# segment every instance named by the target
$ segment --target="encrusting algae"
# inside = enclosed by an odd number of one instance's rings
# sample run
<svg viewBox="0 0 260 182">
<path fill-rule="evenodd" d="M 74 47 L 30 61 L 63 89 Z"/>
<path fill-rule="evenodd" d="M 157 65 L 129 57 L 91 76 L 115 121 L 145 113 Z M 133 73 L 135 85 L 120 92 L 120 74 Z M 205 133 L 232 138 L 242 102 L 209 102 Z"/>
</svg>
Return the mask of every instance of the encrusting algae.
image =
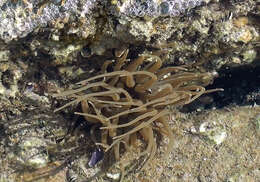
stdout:
<svg viewBox="0 0 260 182">
<path fill-rule="evenodd" d="M 112 61 L 108 61 L 104 62 L 100 73 L 95 76 L 77 83 L 78 87 L 55 95 L 55 97 L 69 97 L 73 100 L 54 111 L 56 112 L 74 104 L 81 104 L 82 112 L 75 112 L 75 114 L 84 116 L 87 122 L 95 124 L 99 127 L 101 135 L 100 140 L 95 144 L 104 148 L 104 151 L 113 150 L 116 161 L 121 161 L 122 152 L 127 152 L 133 147 L 138 147 L 137 141 L 142 141 L 143 144 L 141 148 L 140 157 L 146 155 L 148 156 L 143 166 L 144 169 L 146 164 L 156 155 L 157 145 L 155 132 L 165 135 L 169 138 L 168 148 L 165 156 L 169 155 L 174 140 L 172 131 L 168 123 L 168 115 L 170 114 L 169 105 L 182 106 L 190 103 L 199 97 L 203 94 L 220 90 L 222 89 L 206 90 L 204 87 L 211 83 L 216 74 L 212 73 L 194 73 L 190 72 L 184 67 L 169 67 L 161 68 L 162 62 L 159 56 L 153 55 L 142 55 L 129 63 L 127 61 L 128 50 L 125 50 L 121 56 L 117 58 L 114 67 Z M 152 60 L 148 65 L 142 66 L 147 60 Z M 111 65 L 113 69 L 112 73 L 107 71 Z M 121 167 L 122 172 L 121 179 L 123 178 L 124 172 L 124 167 Z"/>
</svg>

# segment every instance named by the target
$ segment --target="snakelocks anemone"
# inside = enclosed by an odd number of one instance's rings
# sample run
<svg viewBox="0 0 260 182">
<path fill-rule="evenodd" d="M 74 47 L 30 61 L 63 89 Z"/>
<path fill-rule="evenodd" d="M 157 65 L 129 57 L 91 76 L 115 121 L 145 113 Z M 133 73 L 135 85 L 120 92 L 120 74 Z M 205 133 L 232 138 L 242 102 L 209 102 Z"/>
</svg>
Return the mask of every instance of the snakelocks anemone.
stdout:
<svg viewBox="0 0 260 182">
<path fill-rule="evenodd" d="M 156 55 L 141 55 L 134 60 L 127 62 L 128 49 L 126 49 L 121 56 L 114 61 L 109 60 L 104 62 L 100 72 L 97 75 L 77 83 L 75 88 L 56 94 L 55 97 L 67 97 L 72 100 L 56 110 L 56 112 L 75 104 L 81 104 L 81 112 L 74 113 L 85 117 L 86 122 L 94 124 L 95 131 L 99 127 L 100 137 L 92 136 L 96 142 L 97 146 L 101 147 L 104 151 L 113 150 L 116 161 L 122 162 L 122 155 L 134 148 L 140 148 L 138 157 L 147 156 L 143 166 L 144 169 L 147 163 L 155 156 L 157 149 L 157 139 L 155 132 L 165 136 L 169 138 L 168 147 L 165 156 L 169 154 L 173 145 L 174 139 L 173 134 L 168 122 L 168 115 L 170 114 L 169 105 L 182 106 L 190 103 L 205 93 L 221 90 L 222 89 L 207 90 L 203 87 L 213 82 L 212 81 L 216 73 L 197 73 L 191 72 L 184 67 L 167 67 L 161 68 L 162 64 L 161 58 Z M 123 177 L 124 171 L 124 164 L 122 163 L 121 168 Z"/>
</svg>

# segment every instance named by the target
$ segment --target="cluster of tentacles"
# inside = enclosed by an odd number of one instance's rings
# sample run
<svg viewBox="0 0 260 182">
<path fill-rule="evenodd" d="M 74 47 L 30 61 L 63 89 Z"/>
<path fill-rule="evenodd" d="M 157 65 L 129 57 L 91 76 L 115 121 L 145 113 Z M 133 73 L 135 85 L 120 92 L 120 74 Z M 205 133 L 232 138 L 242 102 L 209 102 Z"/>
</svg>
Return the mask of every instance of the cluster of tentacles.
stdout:
<svg viewBox="0 0 260 182">
<path fill-rule="evenodd" d="M 153 55 L 140 55 L 137 59 L 130 61 L 126 60 L 128 49 L 123 54 L 114 61 L 105 61 L 101 69 L 101 72 L 95 76 L 77 83 L 78 87 L 55 95 L 61 97 L 69 96 L 73 100 L 56 110 L 57 111 L 71 105 L 80 103 L 83 111 L 74 113 L 84 116 L 87 122 L 101 125 L 100 130 L 101 134 L 100 139 L 96 144 L 103 147 L 104 151 L 113 150 L 116 160 L 120 160 L 121 151 L 126 151 L 131 147 L 136 146 L 137 140 L 141 140 L 145 146 L 139 155 L 149 154 L 148 160 L 154 157 L 157 147 L 154 132 L 157 131 L 162 134 L 168 136 L 169 140 L 167 153 L 169 153 L 174 140 L 172 132 L 167 119 L 170 112 L 167 106 L 171 105 L 180 106 L 190 103 L 203 94 L 218 90 L 207 90 L 203 87 L 211 83 L 214 74 L 210 73 L 195 73 L 189 72 L 185 67 L 169 67 L 161 68 L 162 64 L 160 57 Z M 109 65 L 113 68 L 112 72 L 107 72 Z"/>
</svg>

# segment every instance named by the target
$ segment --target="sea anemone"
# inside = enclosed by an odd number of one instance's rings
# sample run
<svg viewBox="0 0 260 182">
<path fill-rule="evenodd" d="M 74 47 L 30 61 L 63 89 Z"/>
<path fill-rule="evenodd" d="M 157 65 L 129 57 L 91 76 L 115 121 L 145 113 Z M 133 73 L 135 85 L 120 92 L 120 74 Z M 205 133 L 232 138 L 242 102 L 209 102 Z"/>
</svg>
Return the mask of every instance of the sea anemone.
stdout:
<svg viewBox="0 0 260 182">
<path fill-rule="evenodd" d="M 161 68 L 162 62 L 159 56 L 153 55 L 142 55 L 134 60 L 127 62 L 128 49 L 127 49 L 114 61 L 105 61 L 100 72 L 95 76 L 77 83 L 77 88 L 71 89 L 55 95 L 57 97 L 68 97 L 73 100 L 54 111 L 56 112 L 74 104 L 81 104 L 81 108 L 82 112 L 75 112 L 75 114 L 83 116 L 87 122 L 92 123 L 99 128 L 101 134 L 99 140 L 95 139 L 97 145 L 102 147 L 104 151 L 113 150 L 115 158 L 119 162 L 122 154 L 130 150 L 131 147 L 137 147 L 137 141 L 141 141 L 143 145 L 139 156 L 147 155 L 148 157 L 143 166 L 144 167 L 155 156 L 157 148 L 157 139 L 155 132 L 165 135 L 169 138 L 168 148 L 165 156 L 170 153 L 174 140 L 173 134 L 167 119 L 170 111 L 168 106 L 172 105 L 177 106 L 182 106 L 190 103 L 203 94 L 219 90 L 221 89 L 208 90 L 206 91 L 204 87 L 212 82 L 215 75 L 214 73 L 199 73 L 189 72 L 187 68 L 179 66 Z M 109 73 L 108 68 L 111 68 Z"/>
</svg>

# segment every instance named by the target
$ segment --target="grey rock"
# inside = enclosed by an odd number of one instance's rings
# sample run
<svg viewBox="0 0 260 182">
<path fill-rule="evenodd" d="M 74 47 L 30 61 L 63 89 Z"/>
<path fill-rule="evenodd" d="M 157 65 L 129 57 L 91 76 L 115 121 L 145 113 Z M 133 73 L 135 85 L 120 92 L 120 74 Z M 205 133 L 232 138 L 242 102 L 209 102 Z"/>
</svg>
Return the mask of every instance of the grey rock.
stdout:
<svg viewBox="0 0 260 182">
<path fill-rule="evenodd" d="M 177 16 L 184 12 L 185 12 L 185 10 L 193 8 L 200 5 L 205 0 L 164 0 L 160 1 L 154 0 L 141 0 L 143 1 L 137 0 L 133 1 L 131 0 L 127 0 L 121 3 L 119 2 L 115 3 L 114 8 L 115 8 L 114 12 L 120 14 L 122 14 L 128 16 L 136 16 L 141 17 L 148 16 L 152 17 L 165 16 Z"/>
<path fill-rule="evenodd" d="M 14 1 L 4 0 L 0 5 L 0 38 L 8 42 L 9 41 L 18 38 L 24 37 L 30 33 L 34 30 L 39 27 L 46 27 L 49 22 L 50 24 L 53 20 L 62 19 L 70 16 L 73 14 L 77 14 L 77 16 L 84 16 L 89 13 L 94 6 L 97 0 L 77 0 L 55 1 L 49 1 L 45 2 L 40 0 L 33 1 L 29 0 L 23 1 Z"/>
</svg>

